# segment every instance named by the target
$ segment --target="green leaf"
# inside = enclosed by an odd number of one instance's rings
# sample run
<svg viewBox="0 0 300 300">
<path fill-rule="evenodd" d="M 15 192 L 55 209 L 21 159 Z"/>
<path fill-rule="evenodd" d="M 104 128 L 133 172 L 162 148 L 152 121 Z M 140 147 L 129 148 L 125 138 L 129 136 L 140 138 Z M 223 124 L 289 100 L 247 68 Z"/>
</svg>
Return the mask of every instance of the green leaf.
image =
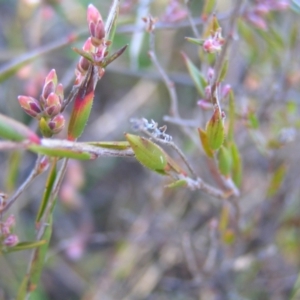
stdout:
<svg viewBox="0 0 300 300">
<path fill-rule="evenodd" d="M 231 176 L 233 181 L 237 187 L 239 187 L 241 183 L 242 177 L 242 163 L 239 151 L 235 143 L 233 142 L 231 142 L 229 146 L 229 147 L 231 154 L 232 167 Z"/>
<path fill-rule="evenodd" d="M 125 134 L 126 139 L 130 144 L 135 154 L 137 160 L 146 167 L 156 172 L 161 174 L 166 175 L 165 169 L 167 166 L 167 156 L 165 152 L 157 145 L 151 141 L 145 138 L 135 135 L 129 134 Z"/>
<path fill-rule="evenodd" d="M 168 188 L 173 188 L 182 187 L 186 187 L 187 185 L 187 184 L 186 180 L 182 179 L 175 181 L 165 186 Z"/>
<path fill-rule="evenodd" d="M 185 37 L 186 40 L 191 43 L 195 44 L 199 46 L 202 46 L 204 42 L 204 40 L 202 39 L 193 38 L 189 37 Z"/>
<path fill-rule="evenodd" d="M 222 117 L 219 108 L 216 108 L 213 114 L 213 115 L 207 124 L 206 128 L 206 132 L 208 140 L 208 144 L 211 150 L 217 150 L 220 148 L 224 141 L 225 135 L 224 131 L 224 127 Z"/>
<path fill-rule="evenodd" d="M 94 142 L 88 142 L 84 144 L 87 144 L 98 147 L 113 149 L 118 150 L 122 150 L 130 148 L 130 146 L 129 142 L 125 141 L 103 141 L 97 142 L 98 141 Z"/>
<path fill-rule="evenodd" d="M 248 115 L 248 120 L 250 128 L 254 129 L 258 129 L 259 127 L 259 122 L 255 114 L 253 113 L 255 112 L 249 112 Z"/>
<path fill-rule="evenodd" d="M 94 154 L 86 152 L 71 150 L 73 149 L 57 148 L 49 148 L 44 146 L 36 145 L 30 145 L 29 144 L 28 149 L 36 153 L 37 153 L 53 157 L 68 158 L 82 160 L 89 160 L 97 158 Z"/>
<path fill-rule="evenodd" d="M 229 121 L 227 139 L 229 141 L 233 141 L 234 137 L 234 133 L 235 115 L 235 103 L 234 92 L 231 90 L 230 89 L 229 96 L 229 106 L 228 117 Z"/>
<path fill-rule="evenodd" d="M 277 193 L 281 186 L 285 177 L 287 170 L 287 168 L 285 164 L 281 164 L 275 171 L 272 176 L 268 189 L 267 193 L 267 197 L 269 197 L 269 198 L 273 196 Z"/>
<path fill-rule="evenodd" d="M 229 64 L 228 63 L 228 59 L 226 59 L 222 66 L 220 74 L 218 80 L 219 83 L 223 81 L 225 78 L 227 74 Z"/>
<path fill-rule="evenodd" d="M 40 143 L 40 138 L 32 131 L 27 127 L 21 123 L 17 121 L 2 114 L 0 114 L 0 138 L 6 139 L 14 141 L 18 141 L 29 140 L 34 143 Z"/>
<path fill-rule="evenodd" d="M 33 259 L 29 269 L 22 282 L 18 292 L 17 300 L 23 300 L 29 298 L 25 296 L 36 290 L 44 265 L 47 251 L 52 232 L 52 214 L 50 214 L 49 219 L 45 221 L 47 222 L 46 228 L 41 238 L 38 242 L 45 241 L 43 245 L 40 246 L 34 250 Z"/>
<path fill-rule="evenodd" d="M 212 13 L 214 9 L 216 4 L 216 0 L 205 0 L 204 6 L 203 7 L 202 14 L 201 16 L 203 20 L 206 20 L 211 13 Z"/>
<path fill-rule="evenodd" d="M 187 68 L 189 73 L 191 77 L 200 96 L 203 97 L 205 96 L 205 87 L 208 85 L 204 76 L 200 71 L 192 62 L 187 56 L 186 54 L 182 52 L 182 55 Z"/>
<path fill-rule="evenodd" d="M 230 152 L 223 146 L 221 146 L 218 152 L 218 165 L 220 173 L 226 177 L 229 177 L 231 171 L 231 167 L 232 163 L 231 156 Z"/>
<path fill-rule="evenodd" d="M 45 244 L 47 242 L 44 240 L 39 240 L 41 241 L 27 242 L 21 242 L 16 245 L 13 247 L 7 248 L 7 251 L 5 252 L 12 252 L 25 250 L 39 247 Z"/>
<path fill-rule="evenodd" d="M 208 142 L 208 138 L 206 132 L 200 128 L 198 128 L 199 135 L 202 145 L 204 151 L 209 158 L 212 158 L 213 156 L 213 152 L 210 147 Z"/>
<path fill-rule="evenodd" d="M 55 158 L 52 162 L 50 171 L 49 172 L 43 196 L 43 198 L 40 204 L 39 210 L 36 217 L 36 223 L 40 222 L 41 219 L 45 211 L 48 204 L 49 199 L 53 188 L 56 177 L 57 172 L 56 171 L 57 160 Z"/>
</svg>

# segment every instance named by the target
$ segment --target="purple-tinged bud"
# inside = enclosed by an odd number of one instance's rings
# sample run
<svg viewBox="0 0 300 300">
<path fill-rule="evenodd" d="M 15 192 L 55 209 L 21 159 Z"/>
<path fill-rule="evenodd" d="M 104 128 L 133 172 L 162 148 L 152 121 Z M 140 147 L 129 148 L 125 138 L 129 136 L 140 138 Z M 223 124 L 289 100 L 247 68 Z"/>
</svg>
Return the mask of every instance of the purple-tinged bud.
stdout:
<svg viewBox="0 0 300 300">
<path fill-rule="evenodd" d="M 29 115 L 34 118 L 38 117 L 41 112 L 42 111 L 40 106 L 39 101 L 32 97 L 20 95 L 18 98 L 19 103 L 23 110 Z"/>
<path fill-rule="evenodd" d="M 264 18 L 263 18 L 259 15 L 255 13 L 251 12 L 246 15 L 246 19 L 253 25 L 258 28 L 265 31 L 268 29 L 267 23 Z"/>
<path fill-rule="evenodd" d="M 59 98 L 61 104 L 63 103 L 64 97 L 64 92 L 63 85 L 60 83 L 59 83 L 56 88 L 55 94 L 57 94 Z"/>
<path fill-rule="evenodd" d="M 227 97 L 231 89 L 231 85 L 227 84 L 224 86 L 223 87 L 221 93 L 222 97 L 225 98 Z"/>
<path fill-rule="evenodd" d="M 52 117 L 53 117 L 59 114 L 61 109 L 61 102 L 58 95 L 54 93 L 50 93 L 50 94 L 46 100 L 45 99 L 44 108 L 44 112 L 47 116 Z"/>
<path fill-rule="evenodd" d="M 102 40 L 105 36 L 105 29 L 103 21 L 101 15 L 97 9 L 94 5 L 90 4 L 88 7 L 87 12 L 87 18 L 89 30 L 92 38 L 91 41 L 93 45 L 97 47 L 100 45 Z"/>
<path fill-rule="evenodd" d="M 270 6 L 265 3 L 259 3 L 261 4 L 257 4 L 254 9 L 255 13 L 259 14 L 259 15 L 263 16 L 267 15 L 270 11 Z"/>
<path fill-rule="evenodd" d="M 4 245 L 8 247 L 12 247 L 16 245 L 17 243 L 18 245 L 19 240 L 18 236 L 14 234 L 10 234 L 3 242 Z"/>
<path fill-rule="evenodd" d="M 65 123 L 65 119 L 63 115 L 61 113 L 53 118 L 48 122 L 48 125 L 51 131 L 55 134 L 59 133 L 64 127 Z"/>
</svg>

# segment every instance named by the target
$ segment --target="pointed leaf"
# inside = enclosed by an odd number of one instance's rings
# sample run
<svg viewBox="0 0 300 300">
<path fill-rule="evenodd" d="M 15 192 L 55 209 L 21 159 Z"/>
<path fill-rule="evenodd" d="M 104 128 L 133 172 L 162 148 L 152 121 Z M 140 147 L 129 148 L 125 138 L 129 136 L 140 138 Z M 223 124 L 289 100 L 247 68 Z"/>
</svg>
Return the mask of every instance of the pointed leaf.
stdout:
<svg viewBox="0 0 300 300">
<path fill-rule="evenodd" d="M 211 150 L 218 150 L 221 146 L 223 144 L 225 135 L 223 122 L 220 110 L 216 108 L 209 122 L 207 123 L 206 132 L 208 140 L 208 144 Z"/>
<path fill-rule="evenodd" d="M 17 121 L 2 114 L 0 114 L 0 138 L 16 141 L 30 140 L 31 142 L 39 144 L 40 142 L 40 138 L 32 131 L 27 127 L 21 123 Z"/>
<path fill-rule="evenodd" d="M 165 186 L 168 188 L 173 188 L 182 187 L 186 187 L 187 185 L 187 184 L 186 180 L 182 179 L 175 181 Z"/>
<path fill-rule="evenodd" d="M 233 181 L 237 187 L 239 187 L 241 183 L 242 175 L 242 163 L 239 151 L 235 143 L 233 142 L 232 142 L 229 147 L 229 148 L 231 152 L 232 170 L 231 175 Z"/>
<path fill-rule="evenodd" d="M 287 168 L 285 164 L 281 164 L 275 171 L 272 176 L 268 189 L 267 193 L 267 197 L 269 197 L 269 198 L 273 196 L 277 193 L 281 186 L 285 177 L 287 170 Z"/>
<path fill-rule="evenodd" d="M 209 158 L 212 158 L 213 156 L 213 152 L 210 147 L 208 143 L 208 140 L 206 132 L 200 128 L 198 128 L 199 135 L 202 145 L 204 151 Z"/>
<path fill-rule="evenodd" d="M 193 38 L 189 37 L 185 37 L 186 40 L 191 43 L 195 44 L 199 46 L 202 46 L 204 42 L 204 40 L 202 39 Z"/>
<path fill-rule="evenodd" d="M 227 138 L 228 141 L 233 141 L 234 136 L 234 132 L 235 116 L 235 103 L 234 94 L 232 90 L 232 88 L 229 93 L 229 109 L 228 116 L 229 122 Z"/>
<path fill-rule="evenodd" d="M 106 141 L 102 142 L 89 142 L 86 144 L 92 145 L 98 147 L 113 149 L 118 150 L 122 150 L 130 148 L 130 146 L 129 142 L 125 141 L 117 141 L 109 142 L 111 141 L 105 142 Z"/>
<path fill-rule="evenodd" d="M 76 96 L 68 128 L 68 140 L 76 140 L 82 134 L 90 115 L 94 97 L 94 90 L 96 82 L 95 83 L 96 79 L 93 73 L 94 67 L 91 66 L 89 70 L 86 75 L 86 77 L 78 91 L 78 93 Z"/>
<path fill-rule="evenodd" d="M 226 177 L 229 177 L 231 170 L 231 163 L 232 163 L 231 159 L 231 155 L 229 151 L 223 146 L 221 146 L 218 152 L 218 165 L 220 173 Z"/>
<path fill-rule="evenodd" d="M 228 59 L 226 59 L 222 66 L 220 74 L 218 79 L 218 83 L 222 82 L 225 78 L 227 74 L 229 64 L 228 63 Z"/>
<path fill-rule="evenodd" d="M 126 138 L 130 144 L 135 154 L 137 160 L 146 167 L 152 170 L 161 174 L 166 175 L 165 169 L 167 165 L 167 156 L 165 152 L 157 145 L 151 141 L 145 138 L 135 135 L 129 134 L 125 134 Z"/>
<path fill-rule="evenodd" d="M 49 148 L 45 146 L 35 145 L 30 145 L 29 144 L 28 149 L 36 153 L 37 153 L 53 157 L 68 158 L 82 160 L 91 160 L 96 158 L 95 154 L 87 152 L 76 150 L 61 148 Z"/>
<path fill-rule="evenodd" d="M 42 200 L 40 204 L 39 210 L 36 217 L 36 223 L 39 223 L 45 211 L 48 204 L 49 199 L 53 188 L 56 177 L 56 169 L 57 161 L 55 158 L 52 162 L 51 168 L 49 172 Z"/>
<path fill-rule="evenodd" d="M 45 244 L 47 242 L 44 240 L 39 240 L 41 241 L 27 242 L 21 242 L 14 246 L 15 247 L 7 248 L 7 252 L 12 252 L 25 250 L 34 248 L 39 247 Z"/>
<path fill-rule="evenodd" d="M 205 87 L 208 85 L 204 76 L 200 71 L 192 62 L 187 56 L 186 54 L 182 52 L 182 55 L 187 68 L 189 73 L 191 77 L 200 96 L 203 97 L 205 96 Z"/>
<path fill-rule="evenodd" d="M 208 17 L 212 12 L 215 7 L 216 3 L 216 0 L 205 0 L 205 2 L 203 6 L 202 15 L 203 16 L 201 16 L 203 20 L 206 20 Z"/>
</svg>

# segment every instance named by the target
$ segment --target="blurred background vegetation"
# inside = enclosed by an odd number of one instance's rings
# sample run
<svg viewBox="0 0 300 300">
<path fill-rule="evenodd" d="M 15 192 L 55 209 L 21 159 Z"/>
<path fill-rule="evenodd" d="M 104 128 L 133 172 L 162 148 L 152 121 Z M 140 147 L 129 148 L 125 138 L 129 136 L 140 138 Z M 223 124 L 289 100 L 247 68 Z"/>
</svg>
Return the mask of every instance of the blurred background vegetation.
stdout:
<svg viewBox="0 0 300 300">
<path fill-rule="evenodd" d="M 300 186 L 299 93 L 300 77 L 299 32 L 300 24 L 296 1 L 291 1 L 292 9 L 270 12 L 262 17 L 267 27 L 251 18 L 251 12 L 260 1 L 243 1 L 241 13 L 228 55 L 229 67 L 225 83 L 230 84 L 235 93 L 237 112 L 235 136 L 243 161 L 243 178 L 238 202 L 241 212 L 239 233 L 227 229 L 227 217 L 232 222 L 230 202 L 218 200 L 201 191 L 192 191 L 184 188 L 166 189 L 167 179 L 146 169 L 133 159 L 123 158 L 105 158 L 86 162 L 70 161 L 54 215 L 54 231 L 39 289 L 31 299 L 84 299 L 149 299 L 153 300 L 176 299 L 257 299 L 300 299 L 297 293 L 297 281 L 300 263 Z M 169 114 L 170 105 L 169 95 L 160 75 L 149 59 L 149 34 L 144 31 L 140 18 L 150 14 L 158 18 L 155 34 L 157 56 L 176 86 L 181 117 L 195 124 L 194 134 L 197 141 L 197 126 L 203 128 L 211 115 L 211 111 L 203 111 L 197 104 L 199 97 L 179 52 L 184 51 L 196 65 L 205 70 L 208 60 L 202 50 L 183 38 L 193 35 L 188 18 L 168 19 L 169 0 L 124 0 L 113 48 L 117 49 L 129 43 L 126 53 L 107 68 L 105 76 L 98 84 L 91 116 L 81 141 L 124 140 L 124 132 L 133 132 L 129 120 L 134 117 L 153 119 L 161 125 L 167 124 L 174 141 L 184 152 L 199 175 L 211 184 L 222 188 L 221 183 L 215 180 L 212 166 L 203 153 L 200 141 L 196 143 L 182 133 L 178 125 L 165 122 L 162 117 Z M 39 97 L 46 74 L 54 67 L 67 92 L 71 89 L 78 56 L 70 47 L 81 48 L 87 36 L 86 9 L 90 1 L 80 0 L 6 1 L 0 2 L 0 70 L 10 62 L 38 52 L 37 56 L 14 74 L 7 74 L 0 84 L 0 111 L 36 129 L 36 124 L 22 111 L 17 100 L 19 94 Z M 34 240 L 34 221 L 43 190 L 46 177 L 44 173 L 36 179 L 9 211 L 16 216 L 16 232 L 21 240 Z M 0 189 L 9 194 L 23 182 L 33 167 L 36 155 L 28 152 L 0 153 Z M 13 299 L 27 268 L 30 250 L 0 256 L 0 299 Z M 230 16 L 236 1 L 217 1 L 216 11 L 224 36 L 228 34 Z M 198 22 L 197 28 L 202 33 L 201 14 L 204 1 L 190 1 L 190 15 Z M 105 20 L 111 1 L 93 1 Z M 64 41 L 74 34 L 80 36 L 73 44 Z M 66 119 L 71 110 L 71 104 L 65 112 Z M 179 6 L 183 11 L 187 8 L 182 1 Z M 175 153 L 170 152 L 173 158 L 178 159 Z M 58 137 L 65 138 L 65 132 Z"/>
</svg>

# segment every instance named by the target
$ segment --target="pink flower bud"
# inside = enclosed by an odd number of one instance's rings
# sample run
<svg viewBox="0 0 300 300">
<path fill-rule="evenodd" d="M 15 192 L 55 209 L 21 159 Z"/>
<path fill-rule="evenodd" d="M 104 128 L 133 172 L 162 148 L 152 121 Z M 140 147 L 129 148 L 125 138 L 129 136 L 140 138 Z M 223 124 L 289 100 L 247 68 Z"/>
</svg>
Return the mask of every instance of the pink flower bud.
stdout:
<svg viewBox="0 0 300 300">
<path fill-rule="evenodd" d="M 213 108 L 213 107 L 212 103 L 209 102 L 203 99 L 202 99 L 198 101 L 197 104 L 201 109 L 206 110 L 212 110 Z"/>
<path fill-rule="evenodd" d="M 231 89 L 231 85 L 227 84 L 224 86 L 223 87 L 221 93 L 222 97 L 225 98 L 227 97 Z"/>
<path fill-rule="evenodd" d="M 38 117 L 41 112 L 42 111 L 40 106 L 39 101 L 32 97 L 26 96 L 20 95 L 22 96 L 18 96 L 18 100 L 20 105 L 25 112 L 29 115 L 34 118 Z"/>
<path fill-rule="evenodd" d="M 253 25 L 258 28 L 265 31 L 267 30 L 267 24 L 265 20 L 259 15 L 255 13 L 251 12 L 246 15 L 246 19 Z"/>
<path fill-rule="evenodd" d="M 45 85 L 50 82 L 54 82 L 53 83 L 56 88 L 57 82 L 57 75 L 55 69 L 52 69 L 48 74 L 45 79 L 45 84 L 43 85 Z"/>
<path fill-rule="evenodd" d="M 204 51 L 208 52 L 209 53 L 215 53 L 220 52 L 225 41 L 221 34 L 221 27 L 214 32 L 212 36 L 205 40 L 202 47 L 203 47 Z"/>
<path fill-rule="evenodd" d="M 101 15 L 97 9 L 94 5 L 90 4 L 88 7 L 87 12 L 87 17 L 88 25 L 91 36 L 93 39 L 91 40 L 93 45 L 97 47 L 101 42 L 101 41 L 105 36 L 105 29 L 103 21 Z"/>
<path fill-rule="evenodd" d="M 10 235 L 10 228 L 4 223 L 0 223 L 0 237 L 2 236 L 4 237 L 8 237 L 6 236 Z"/>
<path fill-rule="evenodd" d="M 59 83 L 56 88 L 55 94 L 57 94 L 59 98 L 61 105 L 64 99 L 64 92 L 63 85 L 60 83 Z"/>
<path fill-rule="evenodd" d="M 210 100 L 211 96 L 211 86 L 209 85 L 205 87 L 205 96 L 206 100 Z"/>
<path fill-rule="evenodd" d="M 49 165 L 49 158 L 47 156 L 43 156 L 39 164 L 39 169 L 38 167 L 39 172 L 42 172 L 48 169 Z"/>
<path fill-rule="evenodd" d="M 50 94 L 46 100 L 45 99 L 44 108 L 44 112 L 47 116 L 52 117 L 53 117 L 59 114 L 61 109 L 61 102 L 58 95 L 54 93 L 50 93 Z"/>
<path fill-rule="evenodd" d="M 65 119 L 63 115 L 62 114 L 58 114 L 60 115 L 57 115 L 48 122 L 48 125 L 53 134 L 56 134 L 60 132 L 64 127 L 65 123 Z"/>
<path fill-rule="evenodd" d="M 54 83 L 50 81 L 51 82 L 45 83 L 45 84 L 43 88 L 40 100 L 42 106 L 46 105 L 45 104 L 46 99 L 47 99 L 50 94 L 55 92 L 56 88 L 55 84 Z"/>
<path fill-rule="evenodd" d="M 17 243 L 18 245 L 19 240 L 17 235 L 13 234 L 10 234 L 3 242 L 4 245 L 8 247 L 12 247 L 16 245 Z"/>
</svg>

